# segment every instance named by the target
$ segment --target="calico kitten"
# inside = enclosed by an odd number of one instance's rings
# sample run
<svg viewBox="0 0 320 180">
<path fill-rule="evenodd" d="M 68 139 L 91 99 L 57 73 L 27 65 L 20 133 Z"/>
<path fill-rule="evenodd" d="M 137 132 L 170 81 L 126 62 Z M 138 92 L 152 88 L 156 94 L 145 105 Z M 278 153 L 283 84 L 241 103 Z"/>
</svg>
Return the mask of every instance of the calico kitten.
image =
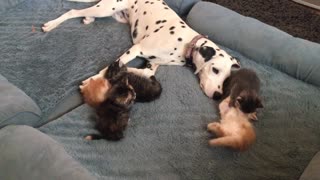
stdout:
<svg viewBox="0 0 320 180">
<path fill-rule="evenodd" d="M 230 96 L 230 100 L 229 105 L 230 107 L 234 107 L 238 106 L 243 113 L 249 114 L 253 115 L 254 119 L 256 118 L 255 114 L 257 108 L 263 108 L 263 106 L 261 100 L 259 96 L 260 86 L 260 81 L 257 75 L 254 71 L 249 69 L 244 68 L 232 73 L 231 76 L 225 81 L 223 86 L 224 98 Z"/>
<path fill-rule="evenodd" d="M 95 107 L 97 117 L 95 120 L 95 127 L 100 133 L 100 135 L 95 134 L 89 135 L 85 138 L 88 140 L 99 139 L 104 139 L 116 141 L 124 137 L 123 133 L 127 126 L 129 118 L 129 114 L 131 107 L 134 102 L 135 98 L 135 93 L 132 87 L 128 83 L 127 77 L 123 76 L 121 79 L 108 90 L 106 94 L 106 99 L 102 103 Z"/>
<path fill-rule="evenodd" d="M 222 146 L 231 148 L 242 151 L 247 150 L 254 142 L 256 138 L 255 132 L 253 127 L 249 120 L 249 117 L 238 108 L 240 107 L 235 107 L 229 106 L 231 100 L 230 96 L 225 99 L 219 104 L 219 108 L 221 117 L 220 123 L 216 122 L 210 123 L 207 127 L 209 131 L 214 133 L 219 137 L 209 141 L 209 145 L 216 146 Z"/>
</svg>

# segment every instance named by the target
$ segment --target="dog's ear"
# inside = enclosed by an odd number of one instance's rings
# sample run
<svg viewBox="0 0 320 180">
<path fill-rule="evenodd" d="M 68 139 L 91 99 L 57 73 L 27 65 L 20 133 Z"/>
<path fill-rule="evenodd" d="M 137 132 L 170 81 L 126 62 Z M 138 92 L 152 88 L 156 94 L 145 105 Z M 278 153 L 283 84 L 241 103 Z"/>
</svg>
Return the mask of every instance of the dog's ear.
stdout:
<svg viewBox="0 0 320 180">
<path fill-rule="evenodd" d="M 205 60 L 205 62 L 209 61 L 216 53 L 215 49 L 211 47 L 207 46 L 202 46 L 201 48 L 200 46 L 199 52 L 201 55 Z"/>
<path fill-rule="evenodd" d="M 240 62 L 236 59 L 233 57 L 230 58 L 233 64 L 232 63 L 231 70 L 237 70 L 241 68 Z"/>
</svg>

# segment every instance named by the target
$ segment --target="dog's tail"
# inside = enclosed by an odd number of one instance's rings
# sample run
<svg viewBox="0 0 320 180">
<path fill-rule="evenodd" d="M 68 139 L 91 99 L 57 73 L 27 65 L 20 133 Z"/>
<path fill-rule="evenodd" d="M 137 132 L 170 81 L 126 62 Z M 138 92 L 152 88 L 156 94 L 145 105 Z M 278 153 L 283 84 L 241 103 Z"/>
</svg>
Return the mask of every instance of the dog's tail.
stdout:
<svg viewBox="0 0 320 180">
<path fill-rule="evenodd" d="M 244 151 L 248 149 L 250 144 L 242 141 L 241 139 L 235 136 L 223 136 L 225 137 L 221 137 L 214 139 L 213 139 L 209 141 L 209 145 L 214 146 L 220 146 L 227 147 L 241 151 Z"/>
<path fill-rule="evenodd" d="M 86 2 L 84 3 L 97 2 L 101 0 L 68 0 L 66 1 L 75 2 Z"/>
</svg>

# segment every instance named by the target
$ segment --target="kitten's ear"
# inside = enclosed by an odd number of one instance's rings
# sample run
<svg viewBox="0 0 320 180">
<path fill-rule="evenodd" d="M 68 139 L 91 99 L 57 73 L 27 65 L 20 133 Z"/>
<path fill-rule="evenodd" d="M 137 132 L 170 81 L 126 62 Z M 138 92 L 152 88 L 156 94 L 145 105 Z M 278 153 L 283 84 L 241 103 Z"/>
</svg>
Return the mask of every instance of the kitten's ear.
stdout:
<svg viewBox="0 0 320 180">
<path fill-rule="evenodd" d="M 256 107 L 259 108 L 263 108 L 264 107 L 260 98 L 258 98 L 256 102 Z"/>
<path fill-rule="evenodd" d="M 236 99 L 235 106 L 237 107 L 241 107 L 241 103 L 243 102 L 243 98 L 240 96 L 239 95 Z"/>
<path fill-rule="evenodd" d="M 236 99 L 240 104 L 243 100 L 244 99 L 240 96 L 239 95 Z"/>
</svg>

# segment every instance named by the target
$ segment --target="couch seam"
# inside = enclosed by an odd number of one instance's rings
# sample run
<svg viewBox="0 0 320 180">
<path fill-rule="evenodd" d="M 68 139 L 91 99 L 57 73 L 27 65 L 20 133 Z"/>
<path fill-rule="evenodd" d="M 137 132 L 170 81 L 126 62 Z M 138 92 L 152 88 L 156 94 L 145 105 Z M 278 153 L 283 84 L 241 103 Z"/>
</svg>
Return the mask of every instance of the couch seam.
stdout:
<svg viewBox="0 0 320 180">
<path fill-rule="evenodd" d="M 36 122 L 39 122 L 41 120 L 41 116 L 40 115 L 30 111 L 22 111 L 24 112 L 20 112 L 16 114 L 13 116 L 12 116 L 1 122 L 0 123 L 0 124 L 4 124 L 9 121 L 21 114 L 25 113 L 29 113 L 37 117 L 38 118 L 40 119 L 36 120 Z"/>
</svg>

